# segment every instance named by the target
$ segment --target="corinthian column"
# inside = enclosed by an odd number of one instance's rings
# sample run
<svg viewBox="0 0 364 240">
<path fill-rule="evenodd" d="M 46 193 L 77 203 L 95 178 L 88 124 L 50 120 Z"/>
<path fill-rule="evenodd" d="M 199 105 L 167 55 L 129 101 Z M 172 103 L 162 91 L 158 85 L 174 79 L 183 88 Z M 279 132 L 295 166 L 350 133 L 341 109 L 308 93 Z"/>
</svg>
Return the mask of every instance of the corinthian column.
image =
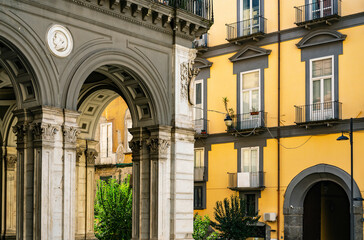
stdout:
<svg viewBox="0 0 364 240">
<path fill-rule="evenodd" d="M 86 151 L 86 239 L 96 239 L 94 233 L 94 201 L 95 195 L 95 164 L 96 158 L 98 155 L 97 151 L 95 150 L 96 144 L 96 142 L 90 143 L 92 142 L 88 142 L 88 148 Z"/>
<path fill-rule="evenodd" d="M 15 239 L 16 231 L 16 170 L 17 156 L 15 155 L 8 154 L 6 157 L 6 164 L 7 168 L 6 175 L 6 210 L 6 228 L 5 239 Z"/>
</svg>

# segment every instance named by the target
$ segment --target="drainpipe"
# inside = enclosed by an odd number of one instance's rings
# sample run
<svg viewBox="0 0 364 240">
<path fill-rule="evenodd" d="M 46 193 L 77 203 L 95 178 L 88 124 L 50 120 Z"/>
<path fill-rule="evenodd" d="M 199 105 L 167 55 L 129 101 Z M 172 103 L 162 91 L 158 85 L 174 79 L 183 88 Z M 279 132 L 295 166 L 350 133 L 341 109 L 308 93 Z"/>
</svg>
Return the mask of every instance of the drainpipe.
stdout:
<svg viewBox="0 0 364 240">
<path fill-rule="evenodd" d="M 281 185 L 280 180 L 280 170 L 281 172 L 280 165 L 281 160 L 280 157 L 280 138 L 281 132 L 280 134 L 281 118 L 280 120 L 281 114 L 281 99 L 280 92 L 281 78 L 280 80 L 281 74 L 281 39 L 280 12 L 280 0 L 276 0 L 278 1 L 278 55 L 278 112 L 277 139 L 278 142 L 277 147 L 277 217 L 277 239 L 279 240 L 280 238 L 280 207 L 280 189 Z"/>
</svg>

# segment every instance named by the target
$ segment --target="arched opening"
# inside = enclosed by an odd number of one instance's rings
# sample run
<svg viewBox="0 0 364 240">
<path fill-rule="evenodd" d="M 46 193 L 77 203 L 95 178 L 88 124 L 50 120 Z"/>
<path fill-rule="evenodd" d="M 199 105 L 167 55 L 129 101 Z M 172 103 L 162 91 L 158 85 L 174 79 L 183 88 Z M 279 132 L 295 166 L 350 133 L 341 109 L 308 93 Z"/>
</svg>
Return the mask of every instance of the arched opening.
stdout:
<svg viewBox="0 0 364 240">
<path fill-rule="evenodd" d="M 340 168 L 331 165 L 323 164 L 319 164 L 304 170 L 294 177 L 288 186 L 284 198 L 284 206 L 283 210 L 284 218 L 284 227 L 285 239 L 290 240 L 303 239 L 337 239 L 349 239 L 348 228 L 347 224 L 351 224 L 348 215 L 350 212 L 348 201 L 351 190 L 350 185 L 351 178 L 349 174 Z M 363 239 L 363 229 L 362 218 L 363 210 L 361 201 L 354 201 L 354 220 L 355 240 Z M 359 188 L 354 179 L 353 194 L 355 199 L 357 197 L 361 198 L 361 193 Z M 335 232 L 335 238 L 330 234 Z M 340 229 L 340 233 L 335 231 Z M 336 226 L 340 223 L 340 227 Z"/>
<path fill-rule="evenodd" d="M 152 99 L 143 83 L 134 72 L 124 67 L 117 65 L 106 65 L 95 69 L 86 79 L 82 87 L 78 98 L 77 109 L 81 114 L 77 120 L 80 131 L 77 141 L 77 155 L 76 166 L 77 192 L 76 196 L 77 200 L 76 215 L 76 237 L 80 238 L 85 237 L 88 239 L 94 239 L 94 201 L 96 194 L 97 185 L 99 180 L 108 181 L 111 177 L 119 182 L 125 181 L 126 177 L 134 172 L 134 167 L 132 167 L 132 148 L 129 144 L 133 137 L 128 130 L 134 126 L 144 126 L 138 128 L 138 132 L 142 132 L 142 135 L 149 136 L 150 132 L 146 127 L 155 125 L 156 120 L 154 106 Z M 137 183 L 138 188 L 140 179 L 132 180 Z M 139 191 L 134 189 L 133 183 L 133 193 Z M 144 191 L 148 193 L 149 189 Z M 137 178 L 141 176 L 137 174 Z"/>
<path fill-rule="evenodd" d="M 350 216 L 349 199 L 344 189 L 334 182 L 328 181 L 322 181 L 315 183 L 307 193 L 304 201 L 303 218 L 303 240 L 339 240 L 350 239 Z"/>
</svg>

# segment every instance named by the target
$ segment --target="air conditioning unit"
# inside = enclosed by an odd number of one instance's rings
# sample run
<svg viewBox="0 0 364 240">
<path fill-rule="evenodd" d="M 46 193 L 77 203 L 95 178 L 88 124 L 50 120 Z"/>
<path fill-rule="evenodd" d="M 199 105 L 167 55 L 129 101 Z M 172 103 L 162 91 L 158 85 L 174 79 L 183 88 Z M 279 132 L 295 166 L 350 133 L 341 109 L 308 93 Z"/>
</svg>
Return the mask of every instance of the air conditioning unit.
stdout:
<svg viewBox="0 0 364 240">
<path fill-rule="evenodd" d="M 275 222 L 277 217 L 276 213 L 264 213 L 264 221 L 273 222 Z"/>
</svg>

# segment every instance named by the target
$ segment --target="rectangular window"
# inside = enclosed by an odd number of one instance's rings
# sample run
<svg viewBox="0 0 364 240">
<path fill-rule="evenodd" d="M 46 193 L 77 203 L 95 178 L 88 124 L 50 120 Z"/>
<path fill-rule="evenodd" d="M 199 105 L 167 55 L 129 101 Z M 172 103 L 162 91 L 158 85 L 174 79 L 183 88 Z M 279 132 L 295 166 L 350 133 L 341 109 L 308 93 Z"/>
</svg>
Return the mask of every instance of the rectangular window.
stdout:
<svg viewBox="0 0 364 240">
<path fill-rule="evenodd" d="M 206 185 L 203 183 L 195 183 L 194 190 L 194 209 L 205 209 L 206 207 Z"/>
<path fill-rule="evenodd" d="M 113 154 L 112 147 L 113 149 L 112 132 L 112 123 L 110 122 L 106 123 L 101 123 L 100 126 L 100 156 L 101 160 L 105 160 L 109 159 L 110 160 Z M 107 162 L 102 162 L 105 163 Z"/>
<path fill-rule="evenodd" d="M 201 133 L 201 130 L 206 130 L 204 125 L 204 99 L 203 84 L 203 80 L 196 80 L 194 84 L 195 84 L 195 88 L 194 101 L 195 103 L 194 112 L 195 130 L 199 133 Z"/>
<path fill-rule="evenodd" d="M 204 149 L 202 148 L 196 148 L 194 151 L 194 181 L 205 181 L 205 174 L 204 153 Z"/>
<path fill-rule="evenodd" d="M 316 19 L 321 18 L 332 15 L 333 13 L 333 0 L 311 0 L 309 5 L 310 7 L 309 11 L 311 12 L 311 19 Z"/>
<path fill-rule="evenodd" d="M 260 106 L 261 106 L 260 99 L 260 70 L 252 70 L 254 71 L 245 72 L 241 73 L 241 109 L 240 124 L 239 129 L 248 129 L 258 127 L 260 127 L 261 123 L 259 120 L 261 119 Z"/>
<path fill-rule="evenodd" d="M 241 151 L 241 167 L 240 172 L 258 173 L 259 171 L 259 147 L 251 147 L 247 148 L 242 148 Z"/>
<path fill-rule="evenodd" d="M 240 0 L 240 5 L 242 9 L 240 13 L 240 20 L 239 18 L 240 26 L 241 35 L 244 36 L 251 35 L 251 34 L 259 32 L 260 17 L 260 0 Z"/>
<path fill-rule="evenodd" d="M 327 58 L 314 59 L 310 61 L 310 69 L 311 67 L 310 76 L 311 81 L 310 85 L 311 89 L 310 88 L 311 96 L 310 101 L 311 107 L 310 109 L 311 121 L 317 120 L 321 120 L 333 118 L 333 104 L 334 94 L 333 83 L 334 79 L 333 72 L 333 57 L 325 57 Z"/>
</svg>

